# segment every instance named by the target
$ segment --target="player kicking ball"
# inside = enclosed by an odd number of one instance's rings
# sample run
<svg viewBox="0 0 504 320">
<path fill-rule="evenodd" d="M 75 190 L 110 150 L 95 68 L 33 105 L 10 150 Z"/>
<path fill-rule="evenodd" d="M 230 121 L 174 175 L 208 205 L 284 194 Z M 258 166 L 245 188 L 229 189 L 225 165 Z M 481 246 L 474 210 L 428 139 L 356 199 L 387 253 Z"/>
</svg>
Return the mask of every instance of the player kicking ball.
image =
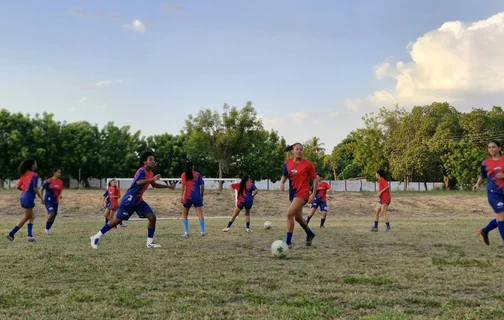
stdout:
<svg viewBox="0 0 504 320">
<path fill-rule="evenodd" d="M 92 248 L 97 249 L 98 243 L 102 235 L 106 233 L 118 225 L 123 221 L 128 220 L 135 211 L 139 217 L 145 216 L 148 220 L 148 234 L 146 248 L 157 248 L 161 246 L 154 243 L 154 237 L 156 222 L 156 216 L 151 208 L 142 198 L 143 194 L 150 184 L 156 188 L 164 188 L 175 189 L 176 186 L 160 184 L 155 181 L 160 180 L 160 175 L 154 175 L 152 171 L 155 166 L 154 154 L 150 151 L 146 151 L 140 155 L 140 164 L 143 166 L 137 170 L 132 184 L 123 197 L 121 201 L 115 218 L 104 225 L 97 234 L 90 237 Z"/>
</svg>

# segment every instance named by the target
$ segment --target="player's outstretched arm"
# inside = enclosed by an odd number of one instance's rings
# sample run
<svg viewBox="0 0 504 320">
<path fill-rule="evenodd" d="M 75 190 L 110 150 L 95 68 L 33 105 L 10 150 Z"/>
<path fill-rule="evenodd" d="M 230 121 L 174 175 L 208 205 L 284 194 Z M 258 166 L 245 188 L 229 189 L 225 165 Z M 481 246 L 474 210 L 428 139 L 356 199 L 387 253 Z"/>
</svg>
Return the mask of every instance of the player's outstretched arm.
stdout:
<svg viewBox="0 0 504 320">
<path fill-rule="evenodd" d="M 156 174 L 153 178 L 145 179 L 138 180 L 136 183 L 138 185 L 143 185 L 151 183 L 156 181 L 160 179 L 162 177 L 159 174 L 157 176 Z"/>
<path fill-rule="evenodd" d="M 174 185 L 160 184 L 156 182 L 151 185 L 155 188 L 167 188 L 173 190 L 175 189 L 175 186 Z"/>
</svg>

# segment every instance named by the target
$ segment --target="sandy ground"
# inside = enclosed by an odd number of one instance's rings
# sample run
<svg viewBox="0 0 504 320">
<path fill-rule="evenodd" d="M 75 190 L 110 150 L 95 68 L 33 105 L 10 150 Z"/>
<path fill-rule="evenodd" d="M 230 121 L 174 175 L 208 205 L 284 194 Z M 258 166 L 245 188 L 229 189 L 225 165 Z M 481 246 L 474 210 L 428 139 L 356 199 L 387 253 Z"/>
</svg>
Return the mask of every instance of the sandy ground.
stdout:
<svg viewBox="0 0 504 320">
<path fill-rule="evenodd" d="M 392 203 L 389 210 L 392 219 L 418 219 L 431 218 L 454 219 L 480 218 L 491 217 L 493 213 L 488 204 L 484 192 L 472 193 L 461 193 L 457 192 L 449 193 L 437 192 L 439 193 L 397 193 L 392 195 Z M 66 190 L 60 205 L 59 219 L 80 220 L 88 220 L 101 219 L 103 210 L 101 208 L 102 190 Z M 329 217 L 340 219 L 368 219 L 372 217 L 373 208 L 377 201 L 376 195 L 372 193 L 341 193 L 328 194 Z M 289 204 L 287 192 L 271 191 L 262 191 L 257 196 L 252 210 L 252 215 L 264 217 L 282 218 Z M 154 210 L 159 217 L 176 218 L 181 216 L 181 206 L 179 202 L 179 191 L 149 190 L 144 194 L 144 199 Z M 204 214 L 208 217 L 223 217 L 232 215 L 234 200 L 227 190 L 221 193 L 209 190 L 205 196 Z M 13 191 L 2 191 L 0 195 L 0 215 L 6 219 L 17 219 L 22 213 L 19 203 L 19 192 Z M 46 214 L 44 207 L 38 201 L 35 210 L 38 217 Z M 309 213 L 309 208 L 304 208 L 304 214 Z M 195 216 L 193 209 L 190 215 Z"/>
</svg>

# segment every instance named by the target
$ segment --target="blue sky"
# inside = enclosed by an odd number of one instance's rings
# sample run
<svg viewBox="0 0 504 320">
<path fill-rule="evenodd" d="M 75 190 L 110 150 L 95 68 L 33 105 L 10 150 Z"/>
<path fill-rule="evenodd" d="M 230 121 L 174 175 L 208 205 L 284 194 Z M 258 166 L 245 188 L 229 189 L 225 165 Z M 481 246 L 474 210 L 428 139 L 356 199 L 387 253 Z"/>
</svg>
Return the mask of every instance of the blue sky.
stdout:
<svg viewBox="0 0 504 320">
<path fill-rule="evenodd" d="M 352 130 L 362 125 L 361 117 L 368 112 L 397 103 L 407 108 L 417 104 L 427 104 L 435 100 L 447 100 L 460 109 L 497 106 L 504 96 L 499 77 L 504 71 L 500 55 L 490 56 L 488 52 L 501 52 L 504 47 L 504 16 L 496 15 L 504 10 L 504 2 L 491 0 L 393 1 L 192 1 L 166 2 L 150 0 L 136 1 L 0 1 L 0 108 L 32 114 L 44 111 L 54 113 L 57 120 L 70 122 L 84 120 L 101 125 L 113 120 L 117 125 L 128 125 L 146 135 L 165 132 L 179 133 L 188 115 L 196 113 L 202 106 L 220 110 L 224 103 L 241 107 L 250 99 L 268 128 L 274 128 L 290 142 L 307 140 L 312 136 L 320 137 L 329 151 Z"/>
</svg>

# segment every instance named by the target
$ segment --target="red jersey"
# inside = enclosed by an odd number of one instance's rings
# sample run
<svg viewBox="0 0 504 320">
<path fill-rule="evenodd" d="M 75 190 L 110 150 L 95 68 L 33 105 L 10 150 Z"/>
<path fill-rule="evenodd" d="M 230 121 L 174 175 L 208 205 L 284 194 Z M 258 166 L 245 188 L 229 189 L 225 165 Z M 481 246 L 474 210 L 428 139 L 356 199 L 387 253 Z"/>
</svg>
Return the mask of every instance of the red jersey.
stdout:
<svg viewBox="0 0 504 320">
<path fill-rule="evenodd" d="M 322 183 L 318 184 L 317 191 L 315 197 L 315 201 L 319 202 L 323 202 L 326 203 L 327 201 L 326 196 L 327 190 L 331 190 L 331 186 L 325 182 L 320 182 Z"/>
<path fill-rule="evenodd" d="M 193 179 L 187 181 L 185 171 L 181 176 L 181 183 L 186 186 L 184 191 L 183 202 L 185 204 L 197 204 L 202 202 L 200 186 L 204 185 L 204 181 L 201 175 L 197 172 L 193 170 Z"/>
<path fill-rule="evenodd" d="M 249 203 L 253 202 L 253 198 L 252 195 L 253 191 L 257 190 L 256 186 L 250 182 L 246 181 L 246 186 L 242 193 L 243 194 L 239 194 L 238 193 L 237 204 L 242 204 Z M 238 192 L 239 192 L 240 187 L 240 183 L 235 183 L 231 185 L 232 188 Z"/>
<path fill-rule="evenodd" d="M 44 201 L 47 202 L 56 203 L 54 204 L 59 204 L 60 196 L 63 189 L 63 183 L 61 179 L 54 180 L 52 177 L 48 179 L 43 183 L 42 187 L 46 192 L 44 197 Z"/>
<path fill-rule="evenodd" d="M 299 162 L 295 162 L 294 159 L 290 158 L 285 162 L 283 171 L 282 175 L 289 177 L 289 188 L 290 198 L 291 202 L 294 198 L 300 198 L 304 200 L 309 200 L 310 190 L 309 178 L 315 179 L 317 175 L 314 167 L 312 163 L 308 160 L 304 159 Z"/>
<path fill-rule="evenodd" d="M 390 203 L 391 199 L 390 190 L 390 188 L 389 188 L 381 194 L 380 199 L 382 203 Z M 389 185 L 385 178 L 381 177 L 379 181 L 379 192 L 386 188 Z"/>
<path fill-rule="evenodd" d="M 498 160 L 494 160 L 490 157 L 482 162 L 480 176 L 488 179 L 487 188 L 488 191 L 493 193 L 504 194 L 504 179 L 497 179 L 496 176 L 499 173 L 503 173 L 504 165 L 504 157 L 502 157 Z"/>
<path fill-rule="evenodd" d="M 34 188 L 38 187 L 38 174 L 32 171 L 28 171 L 23 175 L 21 176 L 16 186 L 22 188 L 22 197 L 25 196 L 31 196 L 35 199 L 35 193 Z"/>
<path fill-rule="evenodd" d="M 119 198 L 113 198 L 116 197 L 121 197 L 121 193 L 119 188 L 110 186 L 107 191 L 108 191 L 108 197 L 110 204 L 111 207 L 114 208 L 118 208 L 118 206 Z"/>
</svg>

